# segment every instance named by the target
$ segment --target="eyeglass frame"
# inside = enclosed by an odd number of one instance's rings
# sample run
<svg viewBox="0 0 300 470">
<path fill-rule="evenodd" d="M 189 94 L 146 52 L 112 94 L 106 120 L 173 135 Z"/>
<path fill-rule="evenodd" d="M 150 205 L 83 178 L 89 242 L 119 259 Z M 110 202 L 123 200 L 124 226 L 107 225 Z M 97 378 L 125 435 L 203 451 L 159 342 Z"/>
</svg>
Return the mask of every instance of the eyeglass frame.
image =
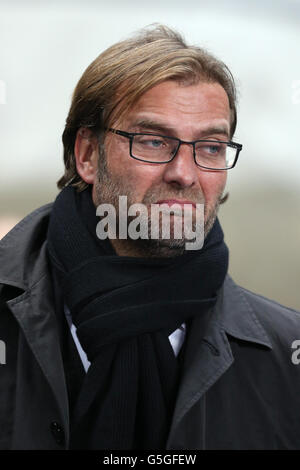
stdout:
<svg viewBox="0 0 300 470">
<path fill-rule="evenodd" d="M 240 153 L 244 145 L 231 141 L 227 141 L 211 140 L 201 139 L 193 141 L 185 141 L 175 137 L 162 135 L 154 133 L 142 133 L 128 132 L 117 129 L 111 128 L 106 128 L 106 130 L 118 135 L 128 138 L 130 143 L 129 147 L 129 152 L 131 157 L 137 160 L 150 163 L 159 164 L 169 163 L 174 159 L 178 152 L 181 145 L 184 144 L 193 145 L 193 157 L 196 165 L 201 168 L 209 170 L 218 171 L 225 171 L 234 168 L 237 162 Z M 135 135 L 147 135 L 167 138 L 178 142 L 178 145 L 176 151 L 170 160 L 161 162 L 145 160 L 137 157 L 132 154 L 132 148 L 133 140 Z M 236 149 L 236 155 L 233 164 L 228 168 L 212 168 L 197 164 L 195 146 L 196 142 L 213 142 L 226 144 L 231 147 Z"/>
</svg>

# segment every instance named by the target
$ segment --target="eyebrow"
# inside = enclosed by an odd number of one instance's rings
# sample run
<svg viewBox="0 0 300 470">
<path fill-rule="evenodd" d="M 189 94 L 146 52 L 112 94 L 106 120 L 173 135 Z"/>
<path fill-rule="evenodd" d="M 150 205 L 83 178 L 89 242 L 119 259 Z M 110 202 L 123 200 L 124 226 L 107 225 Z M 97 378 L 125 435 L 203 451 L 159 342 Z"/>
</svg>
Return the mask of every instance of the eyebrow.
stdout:
<svg viewBox="0 0 300 470">
<path fill-rule="evenodd" d="M 176 134 L 176 129 L 163 123 L 156 121 L 148 119 L 139 119 L 131 124 L 131 128 L 148 129 L 152 131 L 165 133 L 166 134 Z M 227 138 L 229 138 L 229 132 L 226 126 L 220 125 L 221 126 L 215 125 L 211 125 L 213 126 L 208 126 L 200 130 L 199 129 L 199 134 L 205 135 L 210 134 L 217 134 L 226 135 Z"/>
</svg>

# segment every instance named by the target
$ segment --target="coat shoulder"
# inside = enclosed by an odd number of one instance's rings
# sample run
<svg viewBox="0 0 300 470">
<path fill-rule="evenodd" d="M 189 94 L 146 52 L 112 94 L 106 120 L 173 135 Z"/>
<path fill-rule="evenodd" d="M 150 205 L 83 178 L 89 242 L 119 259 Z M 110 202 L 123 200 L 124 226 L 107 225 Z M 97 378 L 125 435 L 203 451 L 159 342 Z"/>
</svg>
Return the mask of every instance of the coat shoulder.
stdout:
<svg viewBox="0 0 300 470">
<path fill-rule="evenodd" d="M 236 289 L 239 294 L 242 301 L 247 303 L 249 308 L 253 311 L 257 318 L 269 335 L 276 339 L 276 342 L 281 339 L 286 343 L 287 340 L 292 340 L 300 338 L 300 312 L 292 308 L 283 305 L 278 302 L 256 293 L 249 290 L 236 284 L 231 280 Z"/>
</svg>

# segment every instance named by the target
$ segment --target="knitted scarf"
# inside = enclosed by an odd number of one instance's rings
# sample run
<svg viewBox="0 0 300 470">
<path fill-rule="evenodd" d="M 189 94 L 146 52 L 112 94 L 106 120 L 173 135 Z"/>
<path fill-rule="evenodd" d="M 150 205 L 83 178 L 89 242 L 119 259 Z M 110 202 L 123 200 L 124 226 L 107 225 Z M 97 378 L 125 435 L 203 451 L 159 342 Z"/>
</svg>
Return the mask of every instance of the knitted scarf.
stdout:
<svg viewBox="0 0 300 470">
<path fill-rule="evenodd" d="M 48 251 L 54 267 L 59 270 L 64 300 L 70 311 L 77 330 L 77 336 L 91 363 L 82 385 L 76 404 L 71 425 L 71 449 L 165 449 L 176 397 L 178 381 L 176 358 L 167 337 L 182 324 L 197 316 L 202 316 L 215 304 L 217 291 L 223 283 L 228 267 L 228 250 L 223 240 L 223 232 L 217 219 L 201 250 L 187 251 L 182 255 L 169 258 L 141 258 L 116 255 L 109 241 L 101 241 L 96 234 L 96 226 L 99 221 L 91 195 L 91 187 L 79 193 L 71 185 L 62 190 L 53 204 L 48 231 Z"/>
</svg>

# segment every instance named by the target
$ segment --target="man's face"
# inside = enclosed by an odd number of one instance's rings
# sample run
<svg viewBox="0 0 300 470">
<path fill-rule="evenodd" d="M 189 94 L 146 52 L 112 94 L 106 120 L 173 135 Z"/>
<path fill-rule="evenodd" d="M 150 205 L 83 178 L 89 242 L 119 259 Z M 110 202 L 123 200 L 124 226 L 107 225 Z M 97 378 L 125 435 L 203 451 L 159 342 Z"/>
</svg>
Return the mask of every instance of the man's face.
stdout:
<svg viewBox="0 0 300 470">
<path fill-rule="evenodd" d="M 93 200 L 96 206 L 102 203 L 110 203 L 118 208 L 118 196 L 127 195 L 128 206 L 134 203 L 142 203 L 149 206 L 159 201 L 180 202 L 205 203 L 205 234 L 207 235 L 215 220 L 220 199 L 224 191 L 227 175 L 226 171 L 215 171 L 205 170 L 197 166 L 193 158 L 193 150 L 191 145 L 182 144 L 175 158 L 169 163 L 157 164 L 135 160 L 129 155 L 129 139 L 109 132 L 105 140 L 105 156 L 100 156 L 99 167 L 93 186 Z M 179 138 L 185 141 L 193 141 L 199 139 L 210 139 L 229 140 L 230 124 L 230 113 L 228 97 L 223 88 L 218 83 L 199 83 L 195 85 L 183 85 L 173 81 L 166 81 L 153 87 L 142 96 L 118 128 L 127 132 L 149 132 Z M 170 239 L 158 242 L 149 240 L 122 240 L 122 245 L 127 244 L 128 252 L 132 254 L 130 247 L 140 248 L 140 254 L 149 249 L 152 255 L 171 256 L 184 252 L 184 240 L 179 241 Z M 112 241 L 116 248 L 121 241 Z"/>
</svg>

